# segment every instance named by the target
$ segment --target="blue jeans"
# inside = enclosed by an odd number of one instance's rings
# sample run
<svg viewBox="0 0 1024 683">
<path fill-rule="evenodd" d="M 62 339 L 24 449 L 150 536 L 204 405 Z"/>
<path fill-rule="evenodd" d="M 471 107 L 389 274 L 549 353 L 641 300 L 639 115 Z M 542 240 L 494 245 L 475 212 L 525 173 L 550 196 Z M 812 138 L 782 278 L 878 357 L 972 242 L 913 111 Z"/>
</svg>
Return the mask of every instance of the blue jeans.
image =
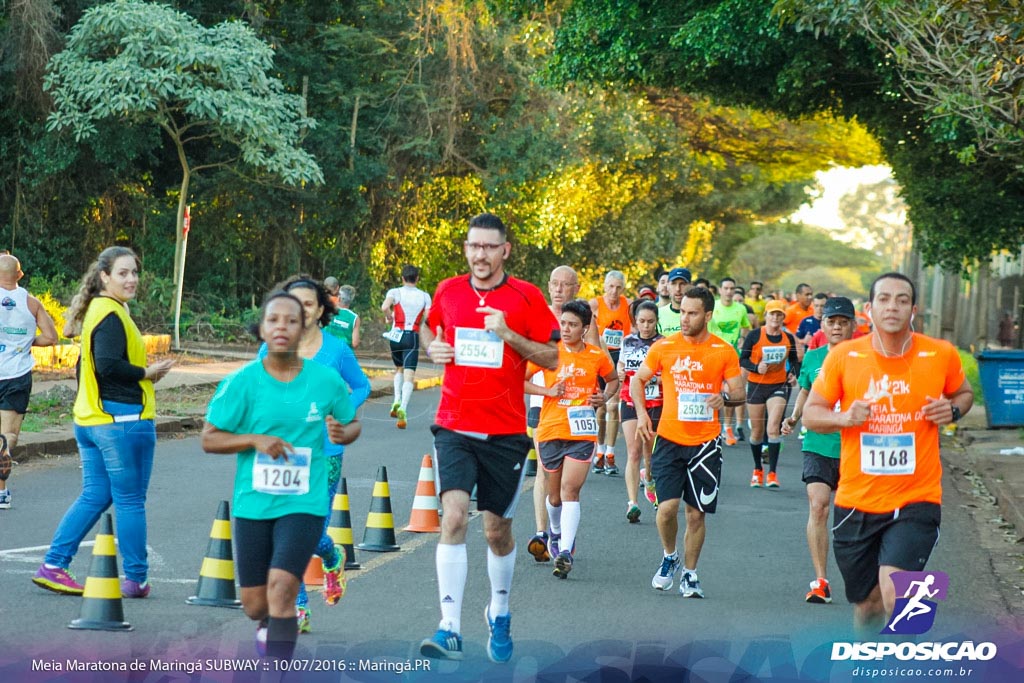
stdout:
<svg viewBox="0 0 1024 683">
<path fill-rule="evenodd" d="M 83 474 L 83 491 L 66 512 L 57 529 L 44 562 L 64 569 L 69 566 L 82 540 L 113 502 L 116 516 L 116 533 L 126 578 L 138 582 L 146 581 L 148 572 L 145 503 L 152 470 L 156 439 L 155 424 L 151 419 L 87 427 L 75 425 L 74 432 L 82 460 Z"/>
</svg>

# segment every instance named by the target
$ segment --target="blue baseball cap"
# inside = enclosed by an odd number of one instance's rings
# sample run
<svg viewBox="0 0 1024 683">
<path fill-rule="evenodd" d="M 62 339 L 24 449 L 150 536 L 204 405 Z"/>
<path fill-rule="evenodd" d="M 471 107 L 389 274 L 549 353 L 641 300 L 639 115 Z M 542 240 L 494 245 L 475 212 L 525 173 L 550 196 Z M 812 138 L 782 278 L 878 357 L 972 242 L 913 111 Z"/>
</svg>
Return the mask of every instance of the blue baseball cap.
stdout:
<svg viewBox="0 0 1024 683">
<path fill-rule="evenodd" d="M 683 279 L 686 283 L 690 283 L 692 279 L 691 273 L 688 269 L 680 267 L 672 268 L 668 275 L 669 282 L 679 279 Z"/>
</svg>

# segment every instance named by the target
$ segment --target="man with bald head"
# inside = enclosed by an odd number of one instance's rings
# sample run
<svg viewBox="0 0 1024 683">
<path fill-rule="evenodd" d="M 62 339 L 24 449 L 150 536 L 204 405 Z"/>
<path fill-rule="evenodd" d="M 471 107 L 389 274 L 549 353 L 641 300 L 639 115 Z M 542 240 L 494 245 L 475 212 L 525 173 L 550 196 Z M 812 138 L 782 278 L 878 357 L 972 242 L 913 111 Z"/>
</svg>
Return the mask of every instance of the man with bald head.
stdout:
<svg viewBox="0 0 1024 683">
<path fill-rule="evenodd" d="M 538 466 L 534 486 L 534 509 L 537 533 L 529 541 L 527 549 L 537 562 L 545 562 L 551 559 L 548 549 L 548 519 L 546 507 L 547 477 L 543 467 Z M 550 303 L 549 307 L 557 319 L 561 316 L 562 305 L 577 298 L 580 287 L 578 276 L 574 269 L 567 265 L 560 265 L 553 270 L 549 278 L 548 287 Z M 532 431 L 538 426 L 543 397 L 539 395 L 529 395 L 530 405 L 528 416 L 528 425 Z M 544 385 L 543 372 L 539 372 L 530 380 L 537 384 Z M 540 453 L 535 432 L 533 431 L 534 451 Z"/>
<path fill-rule="evenodd" d="M 31 346 L 49 346 L 57 343 L 57 333 L 53 320 L 39 301 L 18 285 L 23 273 L 18 259 L 10 254 L 0 255 L 0 434 L 0 509 L 10 509 L 12 497 L 6 482 L 11 470 L 11 450 L 16 445 L 31 393 L 34 359 L 31 353 Z"/>
</svg>

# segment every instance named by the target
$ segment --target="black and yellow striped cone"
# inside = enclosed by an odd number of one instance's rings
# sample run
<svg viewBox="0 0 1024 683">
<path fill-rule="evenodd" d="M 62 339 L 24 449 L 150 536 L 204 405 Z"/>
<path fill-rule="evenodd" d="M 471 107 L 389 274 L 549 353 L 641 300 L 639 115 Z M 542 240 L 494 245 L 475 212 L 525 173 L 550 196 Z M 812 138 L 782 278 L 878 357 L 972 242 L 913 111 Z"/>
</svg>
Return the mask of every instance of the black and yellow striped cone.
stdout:
<svg viewBox="0 0 1024 683">
<path fill-rule="evenodd" d="M 525 475 L 532 477 L 537 475 L 537 462 L 538 458 L 536 449 L 531 448 L 528 455 L 525 465 Z"/>
<path fill-rule="evenodd" d="M 338 490 L 334 497 L 327 533 L 334 543 L 341 546 L 345 553 L 344 570 L 356 570 L 361 569 L 361 565 L 355 560 L 347 484 L 346 478 L 342 477 L 339 482 Z"/>
<path fill-rule="evenodd" d="M 79 617 L 68 624 L 68 628 L 83 630 L 125 631 L 132 630 L 132 626 L 124 620 L 122 599 L 111 513 L 105 513 L 102 519 L 101 528 L 95 539 L 91 567 L 84 586 L 83 599 Z"/>
<path fill-rule="evenodd" d="M 386 466 L 381 465 L 378 470 L 377 478 L 374 486 L 370 509 L 364 531 L 363 542 L 355 546 L 361 550 L 380 552 L 391 552 L 401 550 L 396 541 Z"/>
<path fill-rule="evenodd" d="M 211 530 L 207 551 L 202 563 L 195 595 L 185 599 L 189 605 L 241 608 L 241 602 L 237 599 L 233 558 L 229 506 L 228 501 L 221 501 Z"/>
</svg>

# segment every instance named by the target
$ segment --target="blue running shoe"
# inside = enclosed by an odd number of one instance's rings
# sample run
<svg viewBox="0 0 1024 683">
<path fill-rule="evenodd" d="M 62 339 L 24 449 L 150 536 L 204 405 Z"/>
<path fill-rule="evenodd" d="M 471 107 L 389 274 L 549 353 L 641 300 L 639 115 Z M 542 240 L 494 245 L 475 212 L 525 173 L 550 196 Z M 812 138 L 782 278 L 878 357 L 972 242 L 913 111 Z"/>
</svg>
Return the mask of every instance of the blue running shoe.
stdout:
<svg viewBox="0 0 1024 683">
<path fill-rule="evenodd" d="M 549 529 L 547 533 L 548 539 L 548 551 L 551 558 L 554 558 L 558 556 L 560 549 L 559 545 L 561 536 L 561 533 L 557 534 Z"/>
<path fill-rule="evenodd" d="M 504 663 L 510 660 L 513 650 L 513 643 L 510 633 L 511 616 L 508 614 L 491 619 L 489 615 L 489 604 L 485 609 L 485 620 L 488 625 L 490 634 L 487 645 L 488 656 L 491 661 L 497 663 Z"/>
<path fill-rule="evenodd" d="M 677 554 L 670 557 L 664 557 L 659 570 L 652 579 L 652 587 L 658 590 L 667 591 L 672 588 L 675 576 L 681 565 L 680 559 Z"/>
<path fill-rule="evenodd" d="M 420 645 L 420 654 L 424 656 L 438 659 L 463 660 L 463 647 L 461 635 L 449 630 L 439 628 L 433 637 L 423 640 Z"/>
</svg>

